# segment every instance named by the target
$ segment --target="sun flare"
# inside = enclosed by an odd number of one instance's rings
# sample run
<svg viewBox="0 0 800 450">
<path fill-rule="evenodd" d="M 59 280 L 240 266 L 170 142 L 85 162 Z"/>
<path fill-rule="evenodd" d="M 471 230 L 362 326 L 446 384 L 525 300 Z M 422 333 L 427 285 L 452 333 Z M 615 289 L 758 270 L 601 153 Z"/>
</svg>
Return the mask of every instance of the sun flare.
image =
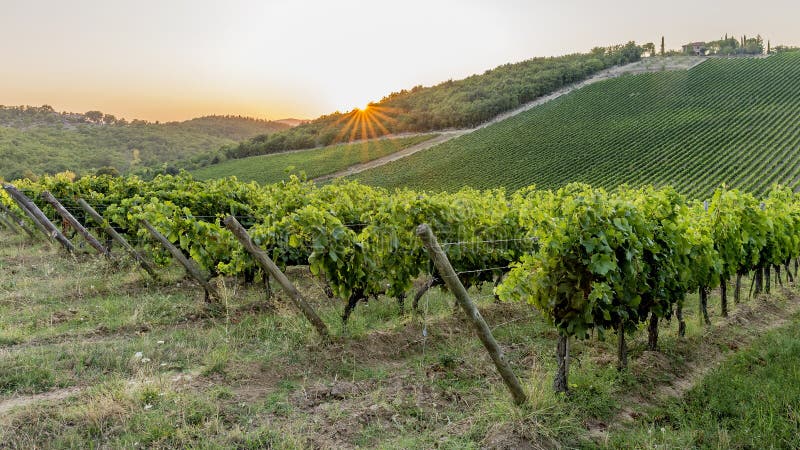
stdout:
<svg viewBox="0 0 800 450">
<path fill-rule="evenodd" d="M 362 107 L 356 107 L 349 113 L 345 114 L 332 125 L 338 127 L 343 124 L 333 142 L 351 142 L 357 140 L 363 140 L 372 139 L 391 134 L 391 132 L 387 127 L 387 125 L 391 126 L 396 120 L 392 117 L 395 112 L 394 108 L 387 107 L 369 103 Z"/>
</svg>

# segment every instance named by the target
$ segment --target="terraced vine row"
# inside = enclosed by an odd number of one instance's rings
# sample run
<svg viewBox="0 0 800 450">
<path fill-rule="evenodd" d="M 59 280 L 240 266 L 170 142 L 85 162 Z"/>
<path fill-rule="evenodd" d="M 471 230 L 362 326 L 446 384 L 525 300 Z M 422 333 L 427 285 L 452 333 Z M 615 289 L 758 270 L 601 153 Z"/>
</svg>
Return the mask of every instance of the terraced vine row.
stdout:
<svg viewBox="0 0 800 450">
<path fill-rule="evenodd" d="M 707 292 L 737 276 L 737 289 L 742 276 L 754 270 L 757 278 L 783 268 L 791 275 L 790 261 L 800 258 L 800 195 L 776 185 L 761 199 L 740 191 L 718 188 L 710 202 L 689 201 L 671 187 L 620 188 L 610 191 L 575 183 L 555 191 L 526 188 L 509 195 L 503 190 L 478 191 L 470 188 L 453 193 L 428 194 L 407 190 L 392 192 L 351 182 L 339 182 L 321 187 L 298 179 L 267 186 L 227 179 L 199 183 L 188 176 L 161 176 L 148 183 L 135 178 L 86 177 L 74 182 L 59 176 L 17 184 L 35 200 L 46 190 L 68 202 L 84 197 L 103 210 L 108 221 L 135 240 L 148 236 L 139 221 L 146 220 L 211 274 L 254 276 L 257 265 L 221 221 L 230 214 L 244 223 L 255 243 L 264 248 L 279 267 L 305 265 L 329 285 L 334 296 L 345 302 L 344 321 L 362 299 L 383 294 L 403 300 L 418 278 L 435 276 L 430 267 L 430 259 L 415 232 L 418 224 L 427 223 L 434 229 L 465 286 L 492 282 L 501 299 L 532 302 L 553 324 L 560 334 L 559 353 L 565 348 L 568 337 L 586 338 L 591 331 L 616 330 L 623 350 L 625 335 L 650 320 L 650 330 L 658 330 L 658 320 L 676 315 L 681 324 L 683 301 L 689 292 L 700 291 L 701 311 L 706 316 Z M 155 246 L 143 246 L 156 262 L 167 263 L 166 253 Z M 556 390 L 567 390 L 565 373 L 556 382 Z M 13 208 L 11 200 L 0 194 L 1 202 Z M 41 208 L 53 216 L 51 208 L 40 201 Z M 621 349 L 620 366 L 625 366 L 624 353 Z M 723 293 L 723 314 L 728 310 Z"/>
<path fill-rule="evenodd" d="M 597 187 L 612 188 L 622 184 L 672 186 L 690 197 L 705 198 L 720 184 L 757 194 L 765 193 L 775 182 L 795 189 L 800 187 L 800 67 L 800 52 L 780 54 L 763 59 L 711 59 L 687 71 L 632 75 L 597 83 L 515 117 L 396 162 L 361 173 L 353 178 L 369 184 L 386 187 L 409 187 L 417 189 L 452 190 L 467 186 L 482 188 L 504 187 L 514 189 L 530 185 L 552 190 L 572 182 L 585 182 Z"/>
</svg>

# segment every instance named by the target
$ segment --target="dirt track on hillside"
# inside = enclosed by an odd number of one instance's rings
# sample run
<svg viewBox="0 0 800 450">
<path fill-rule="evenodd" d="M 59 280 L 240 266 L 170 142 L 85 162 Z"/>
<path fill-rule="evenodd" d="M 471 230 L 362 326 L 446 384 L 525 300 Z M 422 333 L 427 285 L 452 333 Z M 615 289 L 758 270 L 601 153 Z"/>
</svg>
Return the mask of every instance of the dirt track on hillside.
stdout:
<svg viewBox="0 0 800 450">
<path fill-rule="evenodd" d="M 322 182 L 337 178 L 349 176 L 371 168 L 377 167 L 413 154 L 440 144 L 470 132 L 474 130 L 450 130 L 442 132 L 436 137 L 377 159 L 354 165 L 340 171 L 313 179 L 316 182 Z"/>
</svg>

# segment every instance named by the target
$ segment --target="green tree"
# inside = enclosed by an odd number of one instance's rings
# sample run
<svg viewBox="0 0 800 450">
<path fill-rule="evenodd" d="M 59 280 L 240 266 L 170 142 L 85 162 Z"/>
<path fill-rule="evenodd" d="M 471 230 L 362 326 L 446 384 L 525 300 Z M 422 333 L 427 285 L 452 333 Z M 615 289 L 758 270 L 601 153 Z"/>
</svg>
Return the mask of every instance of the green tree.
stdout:
<svg viewBox="0 0 800 450">
<path fill-rule="evenodd" d="M 97 176 L 101 176 L 105 175 L 113 177 L 118 177 L 120 176 L 120 172 L 115 167 L 111 166 L 104 166 L 106 167 L 102 167 L 95 172 L 96 177 Z"/>
<path fill-rule="evenodd" d="M 98 123 L 96 124 L 102 123 L 102 122 L 104 115 L 101 111 L 87 111 L 84 115 L 87 120 L 92 123 Z"/>
</svg>

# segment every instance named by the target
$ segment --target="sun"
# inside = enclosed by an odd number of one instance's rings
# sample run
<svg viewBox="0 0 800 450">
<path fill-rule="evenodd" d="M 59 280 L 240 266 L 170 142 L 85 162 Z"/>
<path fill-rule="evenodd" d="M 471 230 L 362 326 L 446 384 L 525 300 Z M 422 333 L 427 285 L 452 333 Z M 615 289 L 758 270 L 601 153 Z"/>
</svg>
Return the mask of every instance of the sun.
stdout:
<svg viewBox="0 0 800 450">
<path fill-rule="evenodd" d="M 388 107 L 375 103 L 370 102 L 361 107 L 356 107 L 349 113 L 342 114 L 340 118 L 329 126 L 337 133 L 332 142 L 352 142 L 358 140 L 366 140 L 392 134 L 387 125 L 390 126 L 397 120 L 393 117 L 396 111 L 395 108 Z"/>
</svg>

